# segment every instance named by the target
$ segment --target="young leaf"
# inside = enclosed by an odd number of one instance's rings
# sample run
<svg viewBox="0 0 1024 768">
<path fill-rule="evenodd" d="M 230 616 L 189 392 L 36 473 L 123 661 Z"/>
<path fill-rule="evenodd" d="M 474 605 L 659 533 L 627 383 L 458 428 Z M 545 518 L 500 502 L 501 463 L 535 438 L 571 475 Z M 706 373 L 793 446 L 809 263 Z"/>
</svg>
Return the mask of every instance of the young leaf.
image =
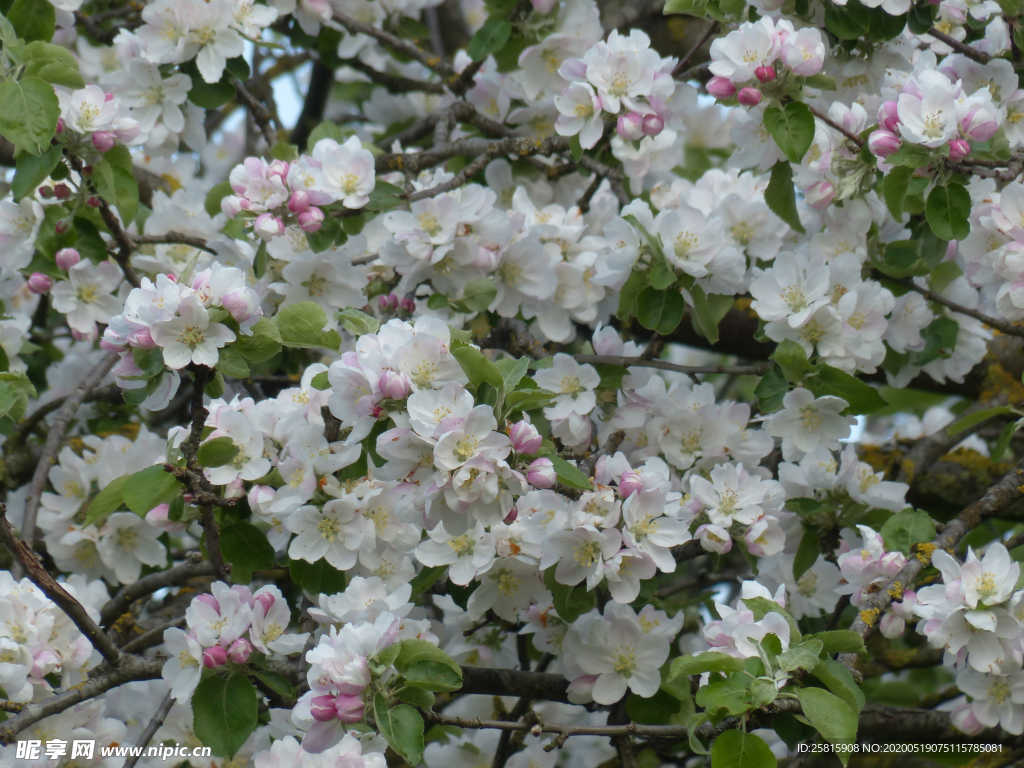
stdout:
<svg viewBox="0 0 1024 768">
<path fill-rule="evenodd" d="M 587 491 L 594 490 L 589 478 L 579 469 L 562 458 L 555 456 L 548 457 L 552 462 L 559 482 L 563 483 L 573 488 Z"/>
<path fill-rule="evenodd" d="M 667 680 L 671 682 L 681 676 L 686 676 L 708 672 L 741 672 L 745 669 L 742 660 L 724 653 L 713 651 L 708 651 L 699 654 L 681 656 L 672 662 Z"/>
<path fill-rule="evenodd" d="M 779 160 L 772 168 L 768 186 L 765 191 L 765 200 L 770 210 L 797 232 L 803 234 L 805 230 L 800 221 L 796 204 L 795 189 L 791 164 L 785 160 Z"/>
<path fill-rule="evenodd" d="M 843 413 L 847 415 L 868 415 L 888 406 L 877 390 L 852 375 L 827 365 L 821 365 L 816 368 L 815 373 L 806 379 L 806 386 L 817 397 L 829 395 L 840 397 L 848 403 L 848 407 Z"/>
<path fill-rule="evenodd" d="M 930 542 L 935 536 L 935 524 L 928 514 L 922 510 L 906 509 L 889 518 L 883 525 L 880 532 L 885 542 L 887 551 L 899 551 L 909 557 L 912 545 L 916 543 Z"/>
<path fill-rule="evenodd" d="M 429 659 L 421 659 L 411 664 L 405 673 L 407 686 L 438 692 L 450 692 L 460 690 L 463 684 L 461 670 L 452 665 Z"/>
<path fill-rule="evenodd" d="M 856 739 L 858 723 L 858 717 L 845 702 L 831 693 L 820 688 L 801 688 L 797 693 L 804 715 L 826 740 L 833 744 L 852 744 Z M 851 753 L 847 751 L 837 751 L 837 755 L 845 766 Z"/>
<path fill-rule="evenodd" d="M 961 432 L 997 416 L 1014 413 L 1014 408 L 1010 406 L 1001 406 L 993 408 L 985 409 L 974 413 L 957 420 L 947 428 L 947 434 L 950 438 Z"/>
<path fill-rule="evenodd" d="M 338 349 L 340 339 L 334 331 L 323 332 L 329 320 L 322 307 L 314 302 L 301 302 L 282 308 L 275 317 L 276 324 L 280 334 L 281 343 L 286 346 L 298 348 L 313 348 L 326 347 L 332 349 Z"/>
<path fill-rule="evenodd" d="M 373 712 L 375 721 L 380 732 L 394 751 L 411 766 L 420 764 L 424 746 L 424 725 L 421 715 L 412 707 L 403 703 L 389 710 L 383 695 L 376 693 L 373 700 Z"/>
<path fill-rule="evenodd" d="M 953 183 L 945 187 L 937 186 L 929 193 L 926 206 L 926 215 L 928 223 L 935 235 L 945 240 L 964 240 L 970 233 L 969 217 L 972 205 L 970 195 L 962 185 Z"/>
<path fill-rule="evenodd" d="M 172 473 L 165 471 L 163 464 L 157 464 L 128 476 L 122 490 L 123 499 L 128 509 L 143 517 L 150 511 L 161 504 L 169 504 L 182 492 L 183 486 L 177 480 Z"/>
<path fill-rule="evenodd" d="M 374 334 L 379 330 L 380 326 L 379 320 L 359 310 L 352 308 L 347 308 L 337 313 L 337 318 L 346 329 L 355 336 Z"/>
<path fill-rule="evenodd" d="M 904 201 L 906 197 L 908 186 L 915 173 L 915 169 L 907 166 L 896 166 L 885 175 L 879 187 L 888 208 L 893 217 L 897 222 L 902 220 Z"/>
<path fill-rule="evenodd" d="M 211 468 L 223 466 L 233 461 L 240 451 L 230 436 L 223 436 L 206 441 L 199 446 L 197 453 L 197 460 L 201 466 Z"/>
<path fill-rule="evenodd" d="M 812 639 L 820 640 L 823 644 L 822 652 L 829 655 L 837 653 L 862 653 L 865 649 L 863 637 L 857 632 L 850 630 L 834 630 L 807 635 L 806 639 Z"/>
<path fill-rule="evenodd" d="M 467 48 L 467 53 L 473 61 L 481 61 L 498 52 L 505 46 L 511 37 L 512 29 L 511 24 L 503 18 L 497 17 L 490 17 L 472 37 Z"/>
<path fill-rule="evenodd" d="M 777 759 L 767 744 L 758 736 L 738 730 L 732 729 L 721 733 L 716 739 L 711 749 L 711 768 L 775 768 L 777 764 Z"/>
<path fill-rule="evenodd" d="M 16 151 L 23 151 L 38 156 L 47 148 L 56 128 L 60 110 L 57 98 L 52 86 L 38 78 L 28 77 L 18 81 L 0 82 L 0 104 L 4 105 L 0 113 L 0 135 L 15 145 Z M 43 0 L 42 4 L 53 8 Z"/>
<path fill-rule="evenodd" d="M 240 521 L 221 530 L 220 535 L 221 548 L 225 561 L 249 571 L 263 570 L 273 566 L 275 559 L 275 551 L 264 533 L 250 522 Z"/>
<path fill-rule="evenodd" d="M 819 661 L 811 673 L 825 684 L 835 695 L 842 699 L 858 716 L 865 703 L 865 696 L 854 680 L 848 668 L 839 662 L 831 659 L 825 659 Z"/>
<path fill-rule="evenodd" d="M 192 697 L 194 732 L 203 745 L 210 747 L 215 756 L 232 758 L 248 738 L 257 725 L 257 696 L 253 685 L 244 675 L 236 674 L 226 679 L 215 676 L 208 677 L 199 684 Z"/>
<path fill-rule="evenodd" d="M 99 492 L 88 505 L 85 521 L 85 525 L 100 525 L 108 516 L 124 504 L 123 495 L 123 488 L 128 480 L 128 476 L 123 476 L 113 480 Z"/>
<path fill-rule="evenodd" d="M 770 107 L 765 110 L 763 117 L 765 127 L 780 149 L 792 163 L 800 163 L 812 143 L 815 129 L 814 117 L 809 107 L 801 102 L 791 102 L 782 109 Z"/>
</svg>

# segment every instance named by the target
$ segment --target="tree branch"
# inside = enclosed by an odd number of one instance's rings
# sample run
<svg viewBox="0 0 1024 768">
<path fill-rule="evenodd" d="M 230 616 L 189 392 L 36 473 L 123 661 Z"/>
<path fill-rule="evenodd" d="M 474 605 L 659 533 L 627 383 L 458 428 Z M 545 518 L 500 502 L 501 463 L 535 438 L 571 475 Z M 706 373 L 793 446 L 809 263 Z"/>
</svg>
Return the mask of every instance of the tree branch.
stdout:
<svg viewBox="0 0 1024 768">
<path fill-rule="evenodd" d="M 376 27 L 354 19 L 335 10 L 333 18 L 334 23 L 326 22 L 327 26 L 336 27 L 340 24 L 347 31 L 354 34 L 363 34 L 373 38 L 410 58 L 414 59 L 446 80 L 456 76 L 453 68 L 441 58 L 425 51 L 411 41 L 403 39 Z"/>
<path fill-rule="evenodd" d="M 152 574 L 121 588 L 114 597 L 100 609 L 100 623 L 108 629 L 136 601 L 166 587 L 183 585 L 195 578 L 213 575 L 214 569 L 210 563 L 203 561 L 202 556 L 199 552 L 190 552 L 187 556 L 187 562 L 164 571 Z"/>
<path fill-rule="evenodd" d="M 942 305 L 956 312 L 973 318 L 1007 335 L 1024 337 L 1024 326 L 988 316 L 983 313 L 956 303 L 929 289 L 920 286 L 911 280 L 898 280 L 897 283 L 903 287 L 918 293 L 927 299 Z"/>
<path fill-rule="evenodd" d="M 133 768 L 141 757 L 141 753 L 147 746 L 163 723 L 175 703 L 172 694 L 168 692 L 145 729 L 135 743 L 136 752 L 125 761 L 123 768 Z"/>
<path fill-rule="evenodd" d="M 950 36 L 935 27 L 931 27 L 926 34 L 940 41 L 959 53 L 981 64 L 986 64 L 993 58 L 988 54 L 978 50 L 965 43 Z"/>
<path fill-rule="evenodd" d="M 690 375 L 705 374 L 724 374 L 764 376 L 772 366 L 767 363 L 745 366 L 683 366 L 659 360 L 649 360 L 642 357 L 628 357 L 604 355 L 576 355 L 577 362 L 598 365 L 614 365 L 626 367 L 636 366 L 652 368 Z"/>
<path fill-rule="evenodd" d="M 42 454 L 33 475 L 21 528 L 21 539 L 33 547 L 37 516 L 42 494 L 48 480 L 50 470 L 55 461 L 67 429 L 82 403 L 120 359 L 118 353 L 107 353 L 89 373 L 79 386 L 62 404 L 50 428 Z"/>
<path fill-rule="evenodd" d="M 205 239 L 174 232 L 170 232 L 157 235 L 135 235 L 130 237 L 130 239 L 136 247 L 140 245 L 151 244 L 184 244 L 207 252 L 216 255 L 216 251 L 210 247 Z"/>
</svg>

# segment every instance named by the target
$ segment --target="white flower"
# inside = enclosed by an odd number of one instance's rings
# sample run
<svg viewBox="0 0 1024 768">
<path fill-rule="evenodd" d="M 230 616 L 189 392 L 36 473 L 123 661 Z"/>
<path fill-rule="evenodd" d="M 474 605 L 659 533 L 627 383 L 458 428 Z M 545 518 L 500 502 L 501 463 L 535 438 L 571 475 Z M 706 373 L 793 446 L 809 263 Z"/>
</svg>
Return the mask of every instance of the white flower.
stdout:
<svg viewBox="0 0 1024 768">
<path fill-rule="evenodd" d="M 654 696 L 661 684 L 660 668 L 666 661 L 670 651 L 668 640 L 660 636 L 644 634 L 635 622 L 627 620 L 615 620 L 609 627 L 607 622 L 595 622 L 578 653 L 577 662 L 585 673 L 597 676 L 592 693 L 593 699 L 600 704 L 611 705 L 622 699 L 628 689 L 642 697 L 647 698 Z"/>
<path fill-rule="evenodd" d="M 664 246 L 665 255 L 670 264 L 683 270 L 686 274 L 696 277 L 705 277 L 708 273 L 708 264 L 723 247 L 723 233 L 721 220 L 716 217 L 711 220 L 701 211 L 683 203 L 676 208 L 669 210 L 658 218 L 658 233 Z"/>
<path fill-rule="evenodd" d="M 201 679 L 202 671 L 203 648 L 193 636 L 178 628 L 171 628 L 164 631 L 164 646 L 170 656 L 162 668 L 162 677 L 170 685 L 172 697 L 180 704 L 185 704 L 191 697 Z"/>
<path fill-rule="evenodd" d="M 216 83 L 221 79 L 228 60 L 244 54 L 244 39 L 231 26 L 234 22 L 234 11 L 228 0 L 195 0 L 188 4 L 191 29 L 188 39 L 189 43 L 198 47 L 198 51 L 195 55 L 196 65 L 206 83 Z"/>
<path fill-rule="evenodd" d="M 285 522 L 285 527 L 297 535 L 289 547 L 289 557 L 313 563 L 325 557 L 330 565 L 340 570 L 348 570 L 355 565 L 359 549 L 364 538 L 367 522 L 358 512 L 356 503 L 348 498 L 329 500 L 320 511 L 315 506 L 303 506 L 291 514 Z"/>
<path fill-rule="evenodd" d="M 622 536 L 618 529 L 612 528 L 600 531 L 589 528 L 578 528 L 572 531 L 559 531 L 551 534 L 543 542 L 543 557 L 539 566 L 543 571 L 557 562 L 555 577 L 560 584 L 574 585 L 586 580 L 589 591 L 599 584 L 604 576 L 604 562 L 614 556 L 620 549 Z"/>
<path fill-rule="evenodd" d="M 0 242 L 3 246 L 2 264 L 13 270 L 21 269 L 28 266 L 31 261 L 35 246 L 35 241 L 41 227 L 44 216 L 43 207 L 30 195 L 25 195 L 17 204 L 9 199 L 0 200 Z"/>
<path fill-rule="evenodd" d="M 777 257 L 771 267 L 765 270 L 753 269 L 755 277 L 750 286 L 750 293 L 755 298 L 751 306 L 761 319 L 768 321 L 787 319 L 790 326 L 796 328 L 804 324 L 817 309 L 829 303 L 827 292 L 830 286 L 829 268 L 824 265 L 812 267 L 805 256 L 784 252 Z"/>
<path fill-rule="evenodd" d="M 585 416 L 593 410 L 596 404 L 596 397 L 593 391 L 600 382 L 600 376 L 592 366 L 587 364 L 582 365 L 569 355 L 558 353 L 554 357 L 552 366 L 535 372 L 534 379 L 540 387 L 557 394 L 554 405 L 544 409 L 545 415 L 550 419 L 563 419 L 574 415 Z"/>
<path fill-rule="evenodd" d="M 958 135 L 956 99 L 960 94 L 959 84 L 955 85 L 941 72 L 934 70 L 924 70 L 916 74 L 915 78 L 906 83 L 898 99 L 899 131 L 908 142 L 934 148 L 942 146 Z"/>
<path fill-rule="evenodd" d="M 211 586 L 211 593 L 198 596 L 190 604 L 186 611 L 186 619 L 190 632 L 194 634 L 201 645 L 207 647 L 217 644 L 227 647 L 244 634 L 251 624 L 252 612 L 249 602 L 242 597 L 249 597 L 247 587 L 244 596 L 240 588 L 233 588 L 222 582 L 214 582 Z"/>
<path fill-rule="evenodd" d="M 726 529 L 734 522 L 750 525 L 762 515 L 762 508 L 769 486 L 757 475 L 751 475 L 744 470 L 742 465 L 722 464 L 714 468 L 710 473 L 710 482 L 696 473 L 690 477 L 690 493 L 703 504 L 712 524 Z"/>
<path fill-rule="evenodd" d="M 957 674 L 956 683 L 960 690 L 972 698 L 971 709 L 974 716 L 982 725 L 992 728 L 1000 726 L 1009 733 L 1019 735 L 1024 731 L 1024 672 L 1018 671 L 1008 675 L 996 674 L 982 674 L 970 668 L 964 668 Z"/>
<path fill-rule="evenodd" d="M 674 572 L 676 563 L 669 548 L 689 541 L 691 537 L 686 523 L 668 514 L 668 510 L 679 507 L 676 503 L 667 502 L 664 494 L 656 489 L 632 494 L 622 505 L 622 514 L 624 523 L 623 538 L 625 545 L 649 555 L 661 571 L 667 573 Z"/>
<path fill-rule="evenodd" d="M 108 99 L 102 88 L 91 84 L 69 94 L 63 90 L 57 93 L 62 118 L 69 129 L 84 134 L 90 134 L 95 131 L 108 130 L 118 116 L 120 102 L 116 99 Z"/>
<path fill-rule="evenodd" d="M 541 573 L 535 565 L 526 563 L 516 558 L 503 558 L 484 574 L 480 578 L 480 586 L 470 595 L 467 605 L 468 616 L 474 621 L 478 621 L 490 608 L 499 617 L 513 623 L 517 622 L 520 612 L 529 608 L 531 604 L 551 599 L 545 587 Z"/>
<path fill-rule="evenodd" d="M 713 75 L 725 77 L 737 83 L 745 82 L 753 79 L 755 70 L 759 67 L 770 66 L 779 55 L 779 47 L 775 35 L 775 26 L 771 17 L 765 16 L 755 23 L 745 23 L 724 37 L 716 38 L 712 43 L 710 50 L 712 60 L 709 69 Z"/>
<path fill-rule="evenodd" d="M 95 332 L 96 323 L 108 323 L 113 316 L 121 312 L 122 302 L 111 294 L 116 291 L 123 279 L 122 271 L 114 262 L 106 261 L 97 265 L 88 260 L 82 260 L 68 271 L 69 281 L 58 282 L 52 289 L 53 307 L 66 315 L 70 327 L 84 334 Z"/>
<path fill-rule="evenodd" d="M 219 358 L 218 349 L 235 340 L 236 336 L 227 326 L 220 323 L 210 323 L 208 312 L 193 294 L 182 300 L 178 306 L 178 317 L 169 320 L 156 322 L 151 327 L 152 338 L 163 350 L 164 361 L 169 368 L 180 369 L 191 363 L 212 367 L 216 365 Z"/>
<path fill-rule="evenodd" d="M 1020 565 L 1012 560 L 1004 545 L 998 542 L 989 546 L 982 559 L 978 559 L 973 550 L 969 548 L 967 560 L 961 568 L 960 585 L 964 601 L 972 610 L 980 605 L 993 606 L 1004 602 L 1010 598 L 1020 574 Z"/>
<path fill-rule="evenodd" d="M 830 396 L 816 398 L 809 390 L 798 388 L 786 394 L 783 400 L 783 409 L 769 416 L 767 420 L 767 428 L 772 437 L 782 437 L 783 458 L 788 461 L 798 461 L 804 454 L 812 451 L 820 445 L 830 450 L 837 450 L 840 446 L 839 440 L 850 436 L 852 425 L 857 422 L 855 418 L 840 415 L 850 405 L 841 398 Z"/>
<path fill-rule="evenodd" d="M 352 136 L 341 145 L 330 139 L 321 139 L 312 150 L 312 157 L 321 164 L 325 190 L 332 196 L 333 200 L 341 200 L 346 208 L 354 209 L 364 207 L 369 200 L 369 194 L 374 190 L 376 175 L 373 155 L 363 147 L 358 137 Z"/>
<path fill-rule="evenodd" d="M 573 83 L 559 96 L 555 96 L 554 103 L 560 114 L 555 125 L 556 132 L 562 136 L 570 136 L 579 135 L 580 146 L 585 149 L 592 149 L 600 139 L 603 133 L 603 124 L 601 106 L 601 101 L 588 83 Z"/>
<path fill-rule="evenodd" d="M 423 541 L 415 550 L 415 556 L 423 564 L 429 567 L 449 565 L 449 577 L 453 583 L 464 586 L 490 569 L 495 559 L 495 536 L 487 532 L 478 521 L 474 526 L 459 536 L 453 536 L 446 531 L 443 523 L 439 523 L 433 530 L 428 531 L 429 539 Z"/>
<path fill-rule="evenodd" d="M 107 520 L 101 532 L 97 547 L 104 564 L 113 570 L 121 583 L 128 584 L 138 580 L 143 564 L 153 567 L 167 565 L 167 551 L 158 539 L 162 532 L 134 513 L 113 513 Z"/>
</svg>

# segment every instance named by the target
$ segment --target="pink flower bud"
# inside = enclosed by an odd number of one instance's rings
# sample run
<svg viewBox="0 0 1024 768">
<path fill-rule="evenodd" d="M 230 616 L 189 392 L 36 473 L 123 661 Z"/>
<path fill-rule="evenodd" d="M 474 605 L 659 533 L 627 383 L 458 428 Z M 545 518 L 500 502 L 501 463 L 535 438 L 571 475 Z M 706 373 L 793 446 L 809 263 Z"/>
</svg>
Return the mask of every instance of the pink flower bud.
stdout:
<svg viewBox="0 0 1024 768">
<path fill-rule="evenodd" d="M 55 232 L 58 234 L 64 234 L 69 230 L 71 226 L 71 222 L 69 218 L 65 218 L 58 221 L 55 226 Z"/>
<path fill-rule="evenodd" d="M 27 282 L 28 288 L 32 293 L 41 295 L 48 293 L 52 286 L 53 280 L 48 276 L 39 272 L 34 272 L 29 278 Z"/>
<path fill-rule="evenodd" d="M 728 78 L 719 76 L 713 76 L 708 82 L 706 86 L 708 93 L 716 98 L 721 99 L 729 98 L 735 95 L 737 90 L 734 84 Z"/>
<path fill-rule="evenodd" d="M 834 199 L 837 191 L 832 183 L 828 181 L 821 181 L 810 186 L 805 193 L 805 198 L 809 206 L 813 209 L 818 210 L 822 210 L 828 207 Z"/>
<path fill-rule="evenodd" d="M 63 133 L 65 129 L 65 123 L 62 117 L 59 117 L 57 121 L 55 132 L 58 135 Z"/>
<path fill-rule="evenodd" d="M 317 207 L 310 207 L 301 213 L 297 217 L 300 228 L 305 232 L 310 233 L 314 233 L 319 230 L 325 217 L 321 209 Z"/>
<path fill-rule="evenodd" d="M 902 143 L 900 137 L 888 130 L 880 129 L 871 133 L 868 138 L 868 143 L 869 151 L 878 158 L 885 158 L 895 153 L 899 150 Z"/>
<path fill-rule="evenodd" d="M 238 638 L 230 646 L 227 653 L 228 658 L 235 664 L 245 664 L 254 650 L 252 643 L 247 638 Z"/>
<path fill-rule="evenodd" d="M 55 190 L 51 187 L 45 186 L 39 188 L 38 191 L 40 198 L 47 200 L 55 197 Z"/>
<path fill-rule="evenodd" d="M 900 122 L 898 114 L 898 107 L 897 102 L 889 100 L 883 103 L 880 107 L 877 114 L 878 122 L 880 127 L 891 132 L 895 132 Z"/>
<path fill-rule="evenodd" d="M 744 87 L 738 93 L 737 98 L 740 104 L 750 107 L 756 106 L 762 100 L 762 94 L 757 89 L 750 87 Z"/>
<path fill-rule="evenodd" d="M 110 92 L 105 92 L 104 94 L 104 98 L 105 102 L 108 102 L 114 99 L 116 97 Z"/>
<path fill-rule="evenodd" d="M 102 204 L 100 198 L 95 196 L 91 196 L 86 201 L 87 205 L 93 208 L 100 208 Z"/>
<path fill-rule="evenodd" d="M 413 313 L 416 308 L 415 300 L 409 297 L 403 297 L 399 303 L 401 309 L 408 313 Z"/>
<path fill-rule="evenodd" d="M 511 425 L 508 429 L 508 433 L 513 449 L 521 454 L 532 454 L 537 452 L 541 447 L 543 440 L 536 427 L 524 420 Z"/>
<path fill-rule="evenodd" d="M 92 133 L 92 144 L 99 152 L 104 153 L 112 149 L 115 144 L 115 134 L 108 131 L 97 131 Z"/>
<path fill-rule="evenodd" d="M 335 708 L 337 719 L 345 723 L 358 723 L 363 719 L 364 713 L 364 703 L 362 697 L 357 695 L 343 694 L 339 694 L 335 700 Z"/>
<path fill-rule="evenodd" d="M 643 117 L 643 134 L 649 136 L 656 136 L 660 134 L 664 128 L 665 122 L 661 117 L 655 114 L 650 114 Z"/>
<path fill-rule="evenodd" d="M 276 599 L 274 595 L 270 593 L 262 593 L 254 597 L 254 602 L 259 604 L 263 609 L 263 614 L 264 616 L 268 615 L 270 611 L 276 602 Z"/>
<path fill-rule="evenodd" d="M 232 219 L 236 216 L 243 210 L 247 209 L 247 201 L 240 197 L 235 195 L 228 195 L 221 200 L 221 210 L 227 217 Z"/>
<path fill-rule="evenodd" d="M 411 384 L 404 374 L 395 371 L 387 370 L 380 380 L 379 386 L 382 393 L 387 397 L 393 400 L 403 400 L 411 393 Z"/>
<path fill-rule="evenodd" d="M 630 112 L 619 116 L 617 120 L 616 131 L 621 138 L 628 140 L 640 140 L 643 136 L 643 117 L 637 113 Z"/>
<path fill-rule="evenodd" d="M 253 289 L 243 288 L 228 293 L 221 300 L 221 306 L 228 311 L 236 322 L 243 323 L 259 310 L 259 297 Z"/>
<path fill-rule="evenodd" d="M 76 264 L 80 262 L 81 258 L 80 253 L 74 248 L 65 248 L 58 251 L 55 255 L 55 260 L 58 267 L 63 270 L 68 270 Z"/>
<path fill-rule="evenodd" d="M 132 346 L 144 349 L 152 349 L 158 346 L 152 337 L 150 327 L 144 327 L 137 330 L 129 336 Z"/>
<path fill-rule="evenodd" d="M 335 697 L 330 695 L 321 695 L 313 698 L 311 704 L 311 713 L 313 718 L 320 722 L 329 722 L 337 719 L 337 710 L 335 704 Z"/>
<path fill-rule="evenodd" d="M 387 294 L 379 297 L 378 301 L 378 305 L 380 309 L 385 311 L 397 309 L 399 302 L 399 297 L 394 294 Z"/>
<path fill-rule="evenodd" d="M 776 79 L 776 73 L 774 68 L 770 66 L 763 66 L 755 68 L 755 76 L 762 84 Z"/>
<path fill-rule="evenodd" d="M 293 193 L 287 205 L 289 211 L 294 214 L 299 214 L 306 210 L 310 204 L 308 194 L 302 190 L 298 190 Z"/>
<path fill-rule="evenodd" d="M 67 184 L 59 183 L 53 186 L 53 194 L 56 199 L 61 200 L 65 200 L 70 198 L 72 193 L 70 188 Z"/>
<path fill-rule="evenodd" d="M 268 167 L 266 175 L 269 180 L 277 175 L 282 183 L 287 184 L 286 180 L 289 170 L 289 165 L 286 161 L 278 160 L 273 160 Z"/>
<path fill-rule="evenodd" d="M 531 3 L 535 11 L 543 15 L 549 14 L 555 4 L 555 0 L 531 0 Z"/>
<path fill-rule="evenodd" d="M 206 668 L 211 669 L 216 669 L 224 665 L 228 659 L 228 651 L 220 645 L 215 646 L 205 649 L 203 653 L 203 663 Z"/>
<path fill-rule="evenodd" d="M 518 517 L 518 509 L 514 506 L 505 518 L 504 517 L 502 522 L 507 525 L 511 525 Z"/>
<path fill-rule="evenodd" d="M 548 458 L 538 458 L 529 465 L 527 472 L 527 478 L 529 483 L 538 488 L 545 489 L 552 487 L 555 483 L 557 478 L 553 463 Z"/>
<path fill-rule="evenodd" d="M 642 481 L 640 475 L 635 472 L 627 471 L 622 473 L 618 482 L 619 491 L 624 499 L 629 497 L 635 493 L 642 491 Z"/>
<path fill-rule="evenodd" d="M 949 159 L 955 162 L 963 159 L 969 155 L 971 151 L 970 145 L 966 140 L 960 139 L 949 140 Z"/>
</svg>

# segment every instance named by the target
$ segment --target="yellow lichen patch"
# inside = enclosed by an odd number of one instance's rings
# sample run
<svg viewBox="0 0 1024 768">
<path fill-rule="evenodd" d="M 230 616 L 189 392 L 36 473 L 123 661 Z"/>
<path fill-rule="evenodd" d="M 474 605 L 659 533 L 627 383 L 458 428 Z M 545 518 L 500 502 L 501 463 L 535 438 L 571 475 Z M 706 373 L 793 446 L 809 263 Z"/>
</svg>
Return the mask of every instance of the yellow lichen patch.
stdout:
<svg viewBox="0 0 1024 768">
<path fill-rule="evenodd" d="M 736 299 L 733 306 L 738 310 L 747 313 L 752 318 L 757 319 L 758 315 L 751 309 L 752 299 L 745 297 L 741 297 Z"/>
<path fill-rule="evenodd" d="M 995 400 L 1004 394 L 1011 405 L 1024 404 L 1024 386 L 1019 379 L 1008 372 L 997 362 L 993 362 L 987 369 L 978 399 L 983 402 Z"/>
<path fill-rule="evenodd" d="M 920 543 L 915 546 L 914 556 L 923 564 L 928 565 L 931 561 L 931 557 L 933 553 L 938 547 L 933 543 Z"/>
<path fill-rule="evenodd" d="M 892 600 L 897 601 L 902 600 L 904 592 L 902 585 L 897 582 L 891 585 L 887 591 L 887 593 Z"/>
<path fill-rule="evenodd" d="M 901 471 L 908 480 L 908 481 L 913 479 L 916 466 L 913 460 L 905 459 L 900 463 Z"/>
<path fill-rule="evenodd" d="M 861 619 L 868 627 L 873 627 L 880 614 L 880 610 L 876 608 L 861 611 L 859 615 Z"/>
<path fill-rule="evenodd" d="M 888 475 L 902 455 L 902 452 L 898 450 L 887 450 L 877 446 L 863 446 L 859 452 L 861 460 L 870 465 L 875 472 L 881 472 Z"/>
</svg>

